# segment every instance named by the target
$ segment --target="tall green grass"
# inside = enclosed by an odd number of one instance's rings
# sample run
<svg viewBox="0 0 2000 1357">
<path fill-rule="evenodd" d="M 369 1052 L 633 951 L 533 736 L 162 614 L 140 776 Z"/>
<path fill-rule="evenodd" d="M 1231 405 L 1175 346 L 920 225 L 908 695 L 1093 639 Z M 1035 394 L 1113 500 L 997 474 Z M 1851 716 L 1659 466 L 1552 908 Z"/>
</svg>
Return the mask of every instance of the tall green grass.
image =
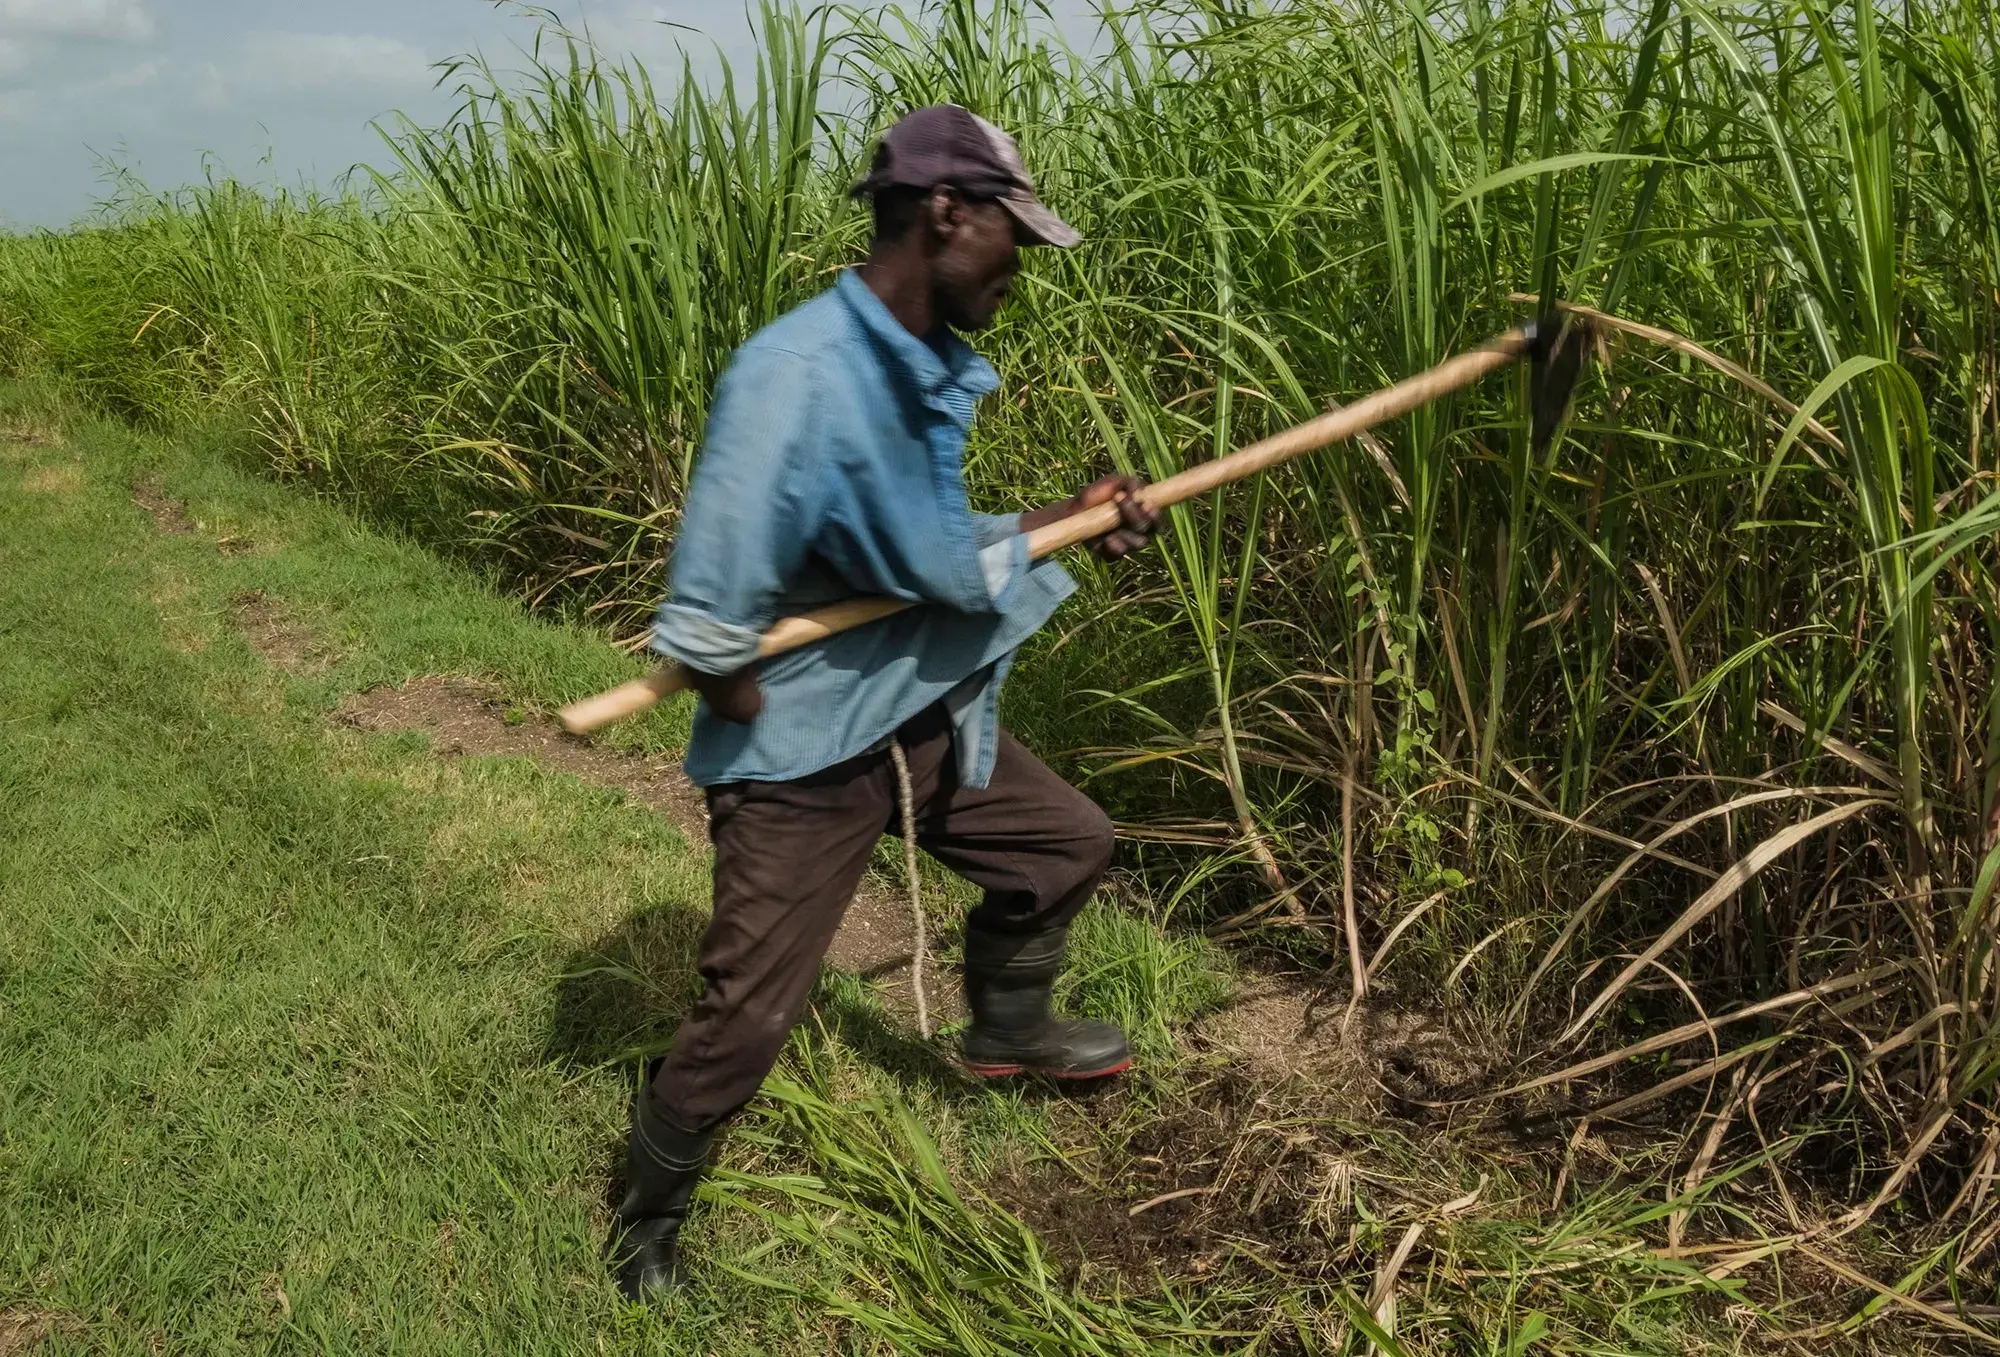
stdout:
<svg viewBox="0 0 2000 1357">
<path fill-rule="evenodd" d="M 734 344 L 858 256 L 866 223 L 843 193 L 870 135 L 905 105 L 953 97 L 1017 130 L 1049 196 L 1089 237 L 1081 250 L 1032 260 L 1013 310 L 984 343 L 1005 376 L 970 451 L 970 480 L 997 506 L 1044 500 L 1115 464 L 1159 476 L 1411 373 L 1514 322 L 1541 297 L 1610 311 L 1602 366 L 1554 447 L 1529 446 L 1525 384 L 1500 380 L 1211 502 L 1180 507 L 1160 552 L 1116 578 L 1085 563 L 1085 598 L 1012 685 L 1010 719 L 1115 809 L 1161 894 L 1194 881 L 1183 916 L 1339 970 L 1348 892 L 1377 978 L 1413 1000 L 1511 1016 L 1520 1055 L 1557 1065 L 1578 1041 L 1626 1042 L 1763 999 L 1759 1023 L 1670 1041 L 1653 1111 L 1708 1119 L 1717 1147 L 1792 1126 L 1787 1154 L 1863 1218 L 1901 1196 L 1969 1269 L 1994 1245 L 1979 1184 L 1999 1145 L 1995 882 L 2000 875 L 2000 592 L 1996 592 L 2000 111 L 1994 14 L 1969 0 L 1916 0 L 1891 12 L 1814 0 L 1738 4 L 1149 0 L 1108 13 L 1087 56 L 1040 37 L 1026 0 L 951 0 L 922 12 L 765 9 L 758 66 L 716 86 L 606 60 L 554 29 L 524 73 L 459 63 L 460 112 L 446 126 L 393 128 L 378 175 L 335 198 L 267 197 L 225 183 L 116 207 L 91 224 L 0 246 L 0 359 L 61 369 L 108 406 L 156 422 L 227 402 L 257 431 L 276 466 L 482 563 L 526 594 L 632 639 L 657 594 L 711 385 Z"/>
</svg>

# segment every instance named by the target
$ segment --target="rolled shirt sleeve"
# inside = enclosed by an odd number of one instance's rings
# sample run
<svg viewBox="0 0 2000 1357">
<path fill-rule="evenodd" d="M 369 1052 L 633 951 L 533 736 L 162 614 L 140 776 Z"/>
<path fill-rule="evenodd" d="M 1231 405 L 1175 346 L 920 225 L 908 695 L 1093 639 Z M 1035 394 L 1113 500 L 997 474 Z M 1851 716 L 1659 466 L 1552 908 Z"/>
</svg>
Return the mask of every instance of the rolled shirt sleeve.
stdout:
<svg viewBox="0 0 2000 1357">
<path fill-rule="evenodd" d="M 1027 548 L 1027 537 L 1020 531 L 1018 514 L 999 515 L 978 513 L 973 515 L 980 563 L 989 598 L 996 608 L 1031 565 Z"/>
<path fill-rule="evenodd" d="M 762 634 L 776 618 L 776 603 L 788 580 L 797 573 L 816 528 L 817 498 L 813 482 L 796 474 L 799 452 L 812 426 L 815 397 L 811 365 L 797 354 L 776 346 L 751 344 L 740 350 L 718 385 L 673 552 L 670 592 L 652 628 L 653 650 L 711 675 L 733 673 L 756 659 Z"/>
<path fill-rule="evenodd" d="M 978 546 L 983 550 L 1007 541 L 1021 535 L 1020 514 L 997 514 L 975 513 L 971 515 L 974 522 L 975 536 Z"/>
</svg>

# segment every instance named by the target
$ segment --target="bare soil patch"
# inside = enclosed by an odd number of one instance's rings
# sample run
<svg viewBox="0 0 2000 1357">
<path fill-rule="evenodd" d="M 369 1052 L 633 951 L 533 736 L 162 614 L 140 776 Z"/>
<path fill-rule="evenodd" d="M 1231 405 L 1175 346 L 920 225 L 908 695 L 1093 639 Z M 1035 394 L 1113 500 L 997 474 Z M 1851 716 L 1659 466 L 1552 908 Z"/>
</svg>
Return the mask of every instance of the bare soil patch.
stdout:
<svg viewBox="0 0 2000 1357">
<path fill-rule="evenodd" d="M 1245 978 L 1231 1004 L 1197 1024 L 1192 1042 L 1215 1072 L 1193 1087 L 1172 1090 L 1163 1106 L 1127 1105 L 1130 1093 L 1112 1089 L 1093 1107 L 1077 1109 L 1055 1132 L 1065 1158 L 1015 1164 L 995 1176 L 993 1195 L 1037 1232 L 1069 1275 L 1103 1272 L 1130 1289 L 1149 1290 L 1160 1277 L 1197 1283 L 1243 1265 L 1245 1256 L 1304 1275 L 1350 1266 L 1361 1243 L 1355 1189 L 1369 1180 L 1377 1204 L 1397 1175 L 1387 1175 L 1368 1128 L 1394 1122 L 1413 1132 L 1445 1115 L 1431 1105 L 1485 1085 L 1505 1060 L 1505 1052 L 1427 1011 L 1398 1007 L 1391 997 L 1350 1006 L 1346 991 L 1289 975 L 1264 974 Z M 1436 1164 L 1390 1192 L 1418 1214 L 1460 1194 L 1449 1168 Z"/>
<path fill-rule="evenodd" d="M 337 708 L 337 719 L 355 728 L 372 731 L 415 731 L 428 736 L 436 753 L 448 758 L 470 755 L 529 757 L 548 767 L 621 792 L 635 802 L 667 814 L 693 843 L 706 843 L 706 813 L 703 798 L 669 758 L 637 758 L 598 748 L 502 704 L 497 687 L 482 680 L 452 676 L 418 677 L 401 688 L 380 687 L 347 697 Z"/>
<path fill-rule="evenodd" d="M 882 985 L 889 1005 L 900 1013 L 915 1014 L 915 999 L 911 984 L 911 968 L 915 955 L 915 931 L 908 900 L 865 882 L 851 903 L 827 956 L 830 963 Z M 933 1022 L 954 1022 L 963 1017 L 963 1006 L 955 972 L 939 965 L 934 955 L 926 955 L 925 992 Z"/>
<path fill-rule="evenodd" d="M 1293 976 L 1265 975 L 1244 979 L 1230 1003 L 1196 1025 L 1198 1048 L 1266 1082 L 1308 1081 L 1321 1088 L 1337 1086 L 1351 1091 L 1349 1097 L 1379 1112 L 1387 1104 L 1444 1100 L 1479 1084 L 1507 1062 L 1508 1052 L 1475 1033 L 1454 1030 L 1440 1014 L 1398 1004 L 1393 998 L 1373 997 L 1353 1006 L 1346 991 Z"/>
<path fill-rule="evenodd" d="M 0 1357 L 19 1357 L 36 1349 L 47 1339 L 55 1334 L 74 1335 L 80 1332 L 82 1327 L 73 1317 L 49 1311 L 0 1307 Z"/>
<path fill-rule="evenodd" d="M 1493 1080 L 1511 1064 L 1508 1050 L 1492 1035 L 1451 1022 L 1434 1009 L 1405 1005 L 1390 997 L 1362 1005 L 1356 1017 L 1364 1022 L 1358 1035 L 1378 1088 L 1393 1102 L 1412 1105 L 1453 1100 L 1493 1086 Z"/>
<path fill-rule="evenodd" d="M 1244 978 L 1229 1003 L 1196 1026 L 1195 1039 L 1200 1050 L 1269 1079 L 1282 1079 L 1356 1065 L 1357 1054 L 1350 1027 L 1344 1027 L 1344 998 L 1294 977 L 1263 975 Z"/>
<path fill-rule="evenodd" d="M 149 475 L 142 477 L 133 484 L 131 498 L 151 516 L 160 531 L 174 535 L 187 535 L 194 531 L 195 525 L 187 514 L 185 503 L 168 496 L 157 478 Z"/>
<path fill-rule="evenodd" d="M 708 844 L 707 800 L 671 756 L 640 757 L 592 745 L 539 718 L 507 707 L 492 684 L 463 677 L 437 676 L 416 679 L 401 688 L 376 688 L 346 698 L 337 709 L 338 719 L 355 728 L 373 731 L 419 731 L 430 737 L 434 749 L 443 756 L 490 755 L 532 758 L 547 767 L 620 792 L 634 802 L 667 815 L 694 847 Z M 908 978 L 914 954 L 914 931 L 907 900 L 864 886 L 850 907 L 828 956 L 832 964 L 883 985 L 885 999 L 899 1012 L 915 1011 Z M 934 967 L 927 968 L 927 989 L 933 1007 L 946 1019 L 954 1014 L 955 989 Z"/>
<path fill-rule="evenodd" d="M 324 672 L 334 660 L 334 654 L 320 643 L 313 630 L 290 617 L 279 602 L 258 589 L 237 596 L 234 607 L 234 618 L 250 646 L 262 659 L 289 674 L 303 676 Z"/>
<path fill-rule="evenodd" d="M 992 1185 L 996 1197 L 1036 1231 L 1070 1277 L 1107 1272 L 1129 1288 L 1150 1291 L 1161 1277 L 1184 1280 L 1216 1275 L 1247 1251 L 1269 1264 L 1312 1271 L 1334 1264 L 1351 1249 L 1353 1171 L 1334 1110 L 1340 1090 L 1272 1084 L 1246 1070 L 1230 1069 L 1099 1141 L 1091 1184 L 1056 1162 L 1037 1163 L 1001 1173 Z"/>
</svg>

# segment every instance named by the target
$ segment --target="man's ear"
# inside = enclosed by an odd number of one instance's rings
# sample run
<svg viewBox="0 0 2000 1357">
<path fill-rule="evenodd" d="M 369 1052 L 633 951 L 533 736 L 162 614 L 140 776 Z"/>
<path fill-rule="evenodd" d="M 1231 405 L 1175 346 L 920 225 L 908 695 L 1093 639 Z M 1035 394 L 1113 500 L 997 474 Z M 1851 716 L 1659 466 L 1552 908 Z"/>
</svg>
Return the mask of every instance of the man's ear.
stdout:
<svg viewBox="0 0 2000 1357">
<path fill-rule="evenodd" d="M 931 234 L 940 241 L 949 241 L 957 234 L 964 221 L 965 209 L 963 199 L 956 190 L 941 184 L 931 189 L 924 202 L 924 221 Z"/>
</svg>

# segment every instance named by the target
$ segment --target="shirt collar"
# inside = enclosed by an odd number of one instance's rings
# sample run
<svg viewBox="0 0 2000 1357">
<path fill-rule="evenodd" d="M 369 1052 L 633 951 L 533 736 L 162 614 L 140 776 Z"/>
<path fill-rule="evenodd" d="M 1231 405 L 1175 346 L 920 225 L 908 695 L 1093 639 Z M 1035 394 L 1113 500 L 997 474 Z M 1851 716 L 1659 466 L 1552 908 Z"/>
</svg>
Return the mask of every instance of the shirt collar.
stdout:
<svg viewBox="0 0 2000 1357">
<path fill-rule="evenodd" d="M 998 374 L 983 357 L 947 328 L 941 345 L 935 349 L 901 324 L 862 279 L 858 269 L 847 269 L 840 274 L 835 285 L 840 295 L 868 331 L 892 355 L 920 390 L 931 395 L 948 383 L 959 387 L 976 398 L 990 393 L 999 387 Z"/>
</svg>

